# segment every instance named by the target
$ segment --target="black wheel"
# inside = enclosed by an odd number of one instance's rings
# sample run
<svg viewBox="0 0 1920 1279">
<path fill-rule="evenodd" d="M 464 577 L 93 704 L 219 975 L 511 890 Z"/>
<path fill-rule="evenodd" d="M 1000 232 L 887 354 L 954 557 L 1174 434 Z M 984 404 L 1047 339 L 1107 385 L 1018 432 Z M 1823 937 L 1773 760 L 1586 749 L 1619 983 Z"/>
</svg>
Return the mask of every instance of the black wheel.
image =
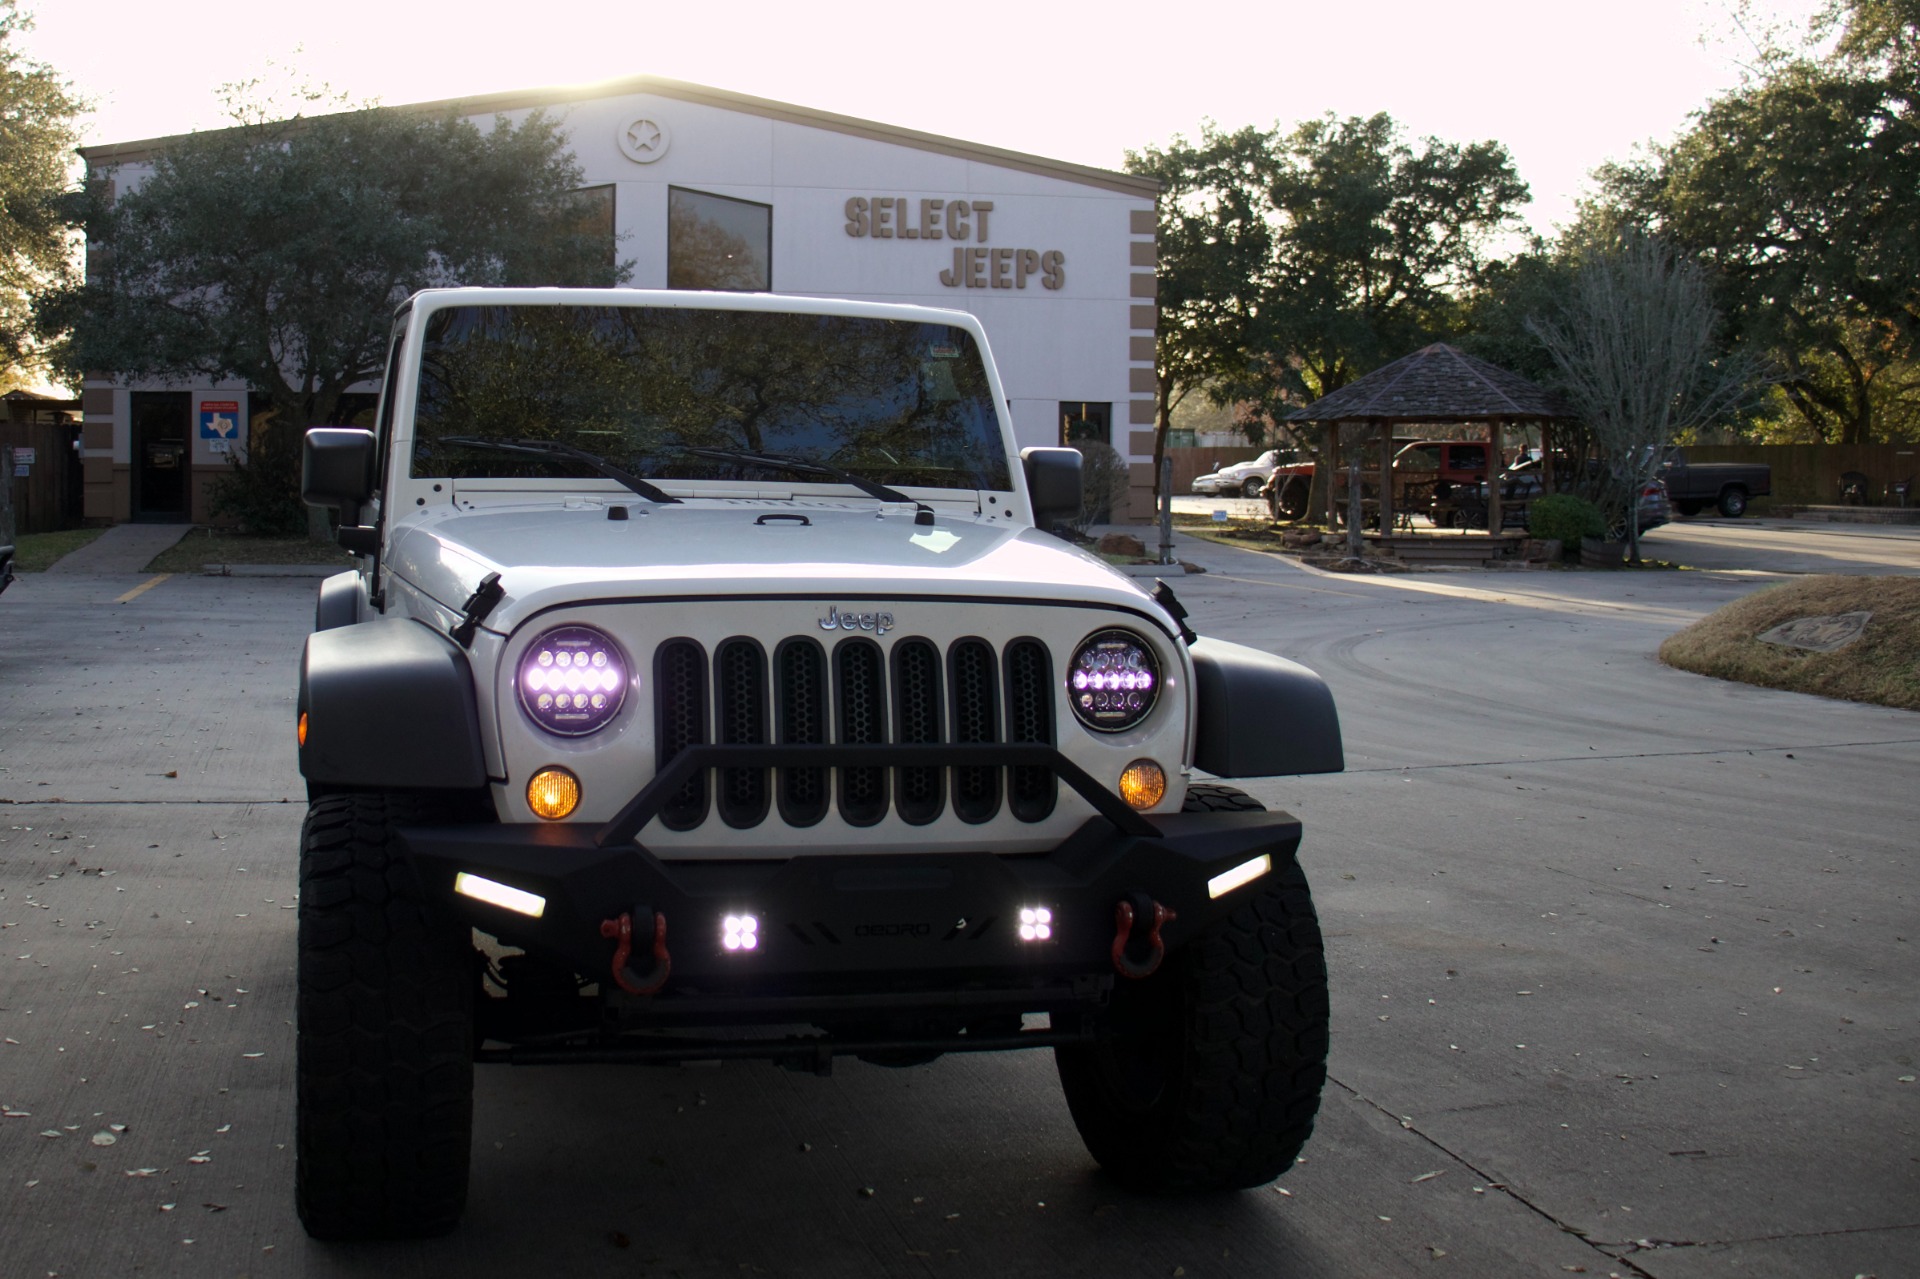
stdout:
<svg viewBox="0 0 1920 1279">
<path fill-rule="evenodd" d="M 1308 492 L 1308 485 L 1297 477 L 1289 477 L 1281 487 L 1277 501 L 1277 516 L 1296 521 L 1304 517 L 1307 512 Z"/>
<path fill-rule="evenodd" d="M 1241 483 L 1241 493 L 1244 498 L 1257 498 L 1260 494 L 1265 485 L 1265 480 L 1258 476 L 1250 476 Z"/>
<path fill-rule="evenodd" d="M 1676 508 L 1682 516 L 1690 517 L 1698 515 L 1704 507 L 1704 503 L 1697 500 L 1683 500 L 1676 503 Z"/>
<path fill-rule="evenodd" d="M 479 815 L 472 799 L 394 794 L 324 796 L 311 804 L 302 834 L 298 939 L 295 1198 L 298 1215 L 310 1236 L 328 1240 L 422 1237 L 446 1233 L 457 1223 L 465 1206 L 471 1141 L 473 1074 L 473 999 L 479 979 L 469 931 L 429 906 L 396 844 L 392 829 L 400 825 L 473 820 Z"/>
<path fill-rule="evenodd" d="M 1721 492 L 1717 504 L 1719 512 L 1726 518 L 1737 518 L 1745 512 L 1748 502 L 1748 494 L 1744 489 L 1737 487 L 1729 487 Z"/>
<path fill-rule="evenodd" d="M 1312 1132 L 1327 1068 L 1329 1005 L 1322 941 L 1306 880 L 1297 864 L 1289 861 L 1249 888 L 1231 916 L 1193 940 L 1147 980 L 1120 982 L 1107 1017 L 1109 1036 L 1093 1044 L 1056 1048 L 1057 1064 L 1069 1110 L 1090 1152 L 1108 1173 L 1133 1190 L 1168 1192 L 1216 1191 L 1265 1185 L 1289 1169 Z M 1259 809 L 1258 803 L 1229 787 L 1195 786 L 1189 793 L 1186 811 Z"/>
</svg>

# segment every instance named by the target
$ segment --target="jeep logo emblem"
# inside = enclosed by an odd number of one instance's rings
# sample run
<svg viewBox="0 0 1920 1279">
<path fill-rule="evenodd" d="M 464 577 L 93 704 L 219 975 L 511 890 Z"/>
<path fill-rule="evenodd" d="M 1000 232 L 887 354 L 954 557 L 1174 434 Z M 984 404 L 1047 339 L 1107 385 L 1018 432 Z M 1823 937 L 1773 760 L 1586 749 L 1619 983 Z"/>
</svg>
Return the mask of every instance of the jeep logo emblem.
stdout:
<svg viewBox="0 0 1920 1279">
<path fill-rule="evenodd" d="M 836 606 L 830 606 L 828 614 L 817 622 L 822 630 L 862 630 L 884 635 L 896 626 L 891 612 L 840 612 Z"/>
<path fill-rule="evenodd" d="M 930 925 L 923 923 L 870 923 L 856 925 L 852 931 L 855 937 L 923 937 L 930 934 Z"/>
</svg>

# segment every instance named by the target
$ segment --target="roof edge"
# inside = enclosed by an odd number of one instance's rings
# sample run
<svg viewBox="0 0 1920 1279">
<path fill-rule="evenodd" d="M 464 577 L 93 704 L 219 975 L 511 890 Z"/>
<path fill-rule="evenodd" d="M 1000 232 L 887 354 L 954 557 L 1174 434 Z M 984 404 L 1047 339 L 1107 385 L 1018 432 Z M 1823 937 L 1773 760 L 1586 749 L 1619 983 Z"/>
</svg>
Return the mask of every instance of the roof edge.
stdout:
<svg viewBox="0 0 1920 1279">
<path fill-rule="evenodd" d="M 1049 158 L 667 78 L 643 75 L 599 82 L 515 90 L 396 105 L 386 109 L 409 113 L 478 115 L 569 104 L 597 98 L 644 93 L 888 143 L 984 163 L 1148 199 L 1158 198 L 1158 180 Z M 77 151 L 90 165 L 140 162 L 195 134 L 184 134 L 82 147 Z M 206 130 L 213 135 L 228 130 Z"/>
</svg>

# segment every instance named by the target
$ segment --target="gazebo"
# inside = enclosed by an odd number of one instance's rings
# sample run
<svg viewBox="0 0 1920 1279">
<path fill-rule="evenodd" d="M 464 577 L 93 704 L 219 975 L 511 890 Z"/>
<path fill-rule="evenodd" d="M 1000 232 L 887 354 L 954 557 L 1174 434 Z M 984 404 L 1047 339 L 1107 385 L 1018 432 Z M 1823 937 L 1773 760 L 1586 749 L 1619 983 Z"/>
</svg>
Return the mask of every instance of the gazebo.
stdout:
<svg viewBox="0 0 1920 1279">
<path fill-rule="evenodd" d="M 1497 477 L 1504 428 L 1571 420 L 1576 415 L 1560 398 L 1528 380 L 1444 343 L 1434 343 L 1387 365 L 1287 416 L 1288 423 L 1322 423 L 1325 433 L 1324 460 L 1329 469 L 1327 493 L 1329 523 L 1333 523 L 1335 504 L 1332 470 L 1339 457 L 1339 427 L 1350 424 L 1375 426 L 1380 444 L 1380 526 L 1383 533 L 1393 528 L 1393 427 L 1404 424 L 1484 424 L 1488 446 L 1488 532 L 1498 535 L 1502 522 Z M 1543 459 L 1544 481 L 1551 485 L 1551 452 Z"/>
</svg>

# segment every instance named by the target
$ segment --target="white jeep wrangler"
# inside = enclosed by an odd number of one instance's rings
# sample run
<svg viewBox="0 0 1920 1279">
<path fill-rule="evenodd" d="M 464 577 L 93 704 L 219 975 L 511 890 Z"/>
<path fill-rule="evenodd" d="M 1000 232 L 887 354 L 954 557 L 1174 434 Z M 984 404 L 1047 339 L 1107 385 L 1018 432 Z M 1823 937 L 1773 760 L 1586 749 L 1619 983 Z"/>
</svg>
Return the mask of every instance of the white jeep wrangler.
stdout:
<svg viewBox="0 0 1920 1279">
<path fill-rule="evenodd" d="M 1164 583 L 1154 594 L 1046 531 L 1080 509 L 1079 453 L 1013 447 L 1004 391 L 973 316 L 931 309 L 769 296 L 621 290 L 423 291 L 398 310 L 376 430 L 310 430 L 302 484 L 307 502 L 333 509 L 358 568 L 323 583 L 298 685 L 299 760 L 312 800 L 302 839 L 298 993 L 297 1210 L 318 1238 L 418 1236 L 452 1228 L 467 1194 L 474 1063 L 645 1062 L 756 1058 L 826 1074 L 836 1054 L 907 1066 L 950 1052 L 1052 1047 L 1071 1112 L 1094 1158 L 1130 1187 L 1177 1190 L 1259 1186 L 1286 1170 L 1310 1134 L 1324 1077 L 1329 1009 L 1321 938 L 1297 855 L 1301 825 L 1191 771 L 1230 777 L 1339 771 L 1343 754 L 1331 695 L 1305 668 L 1248 648 L 1196 638 Z"/>
</svg>

